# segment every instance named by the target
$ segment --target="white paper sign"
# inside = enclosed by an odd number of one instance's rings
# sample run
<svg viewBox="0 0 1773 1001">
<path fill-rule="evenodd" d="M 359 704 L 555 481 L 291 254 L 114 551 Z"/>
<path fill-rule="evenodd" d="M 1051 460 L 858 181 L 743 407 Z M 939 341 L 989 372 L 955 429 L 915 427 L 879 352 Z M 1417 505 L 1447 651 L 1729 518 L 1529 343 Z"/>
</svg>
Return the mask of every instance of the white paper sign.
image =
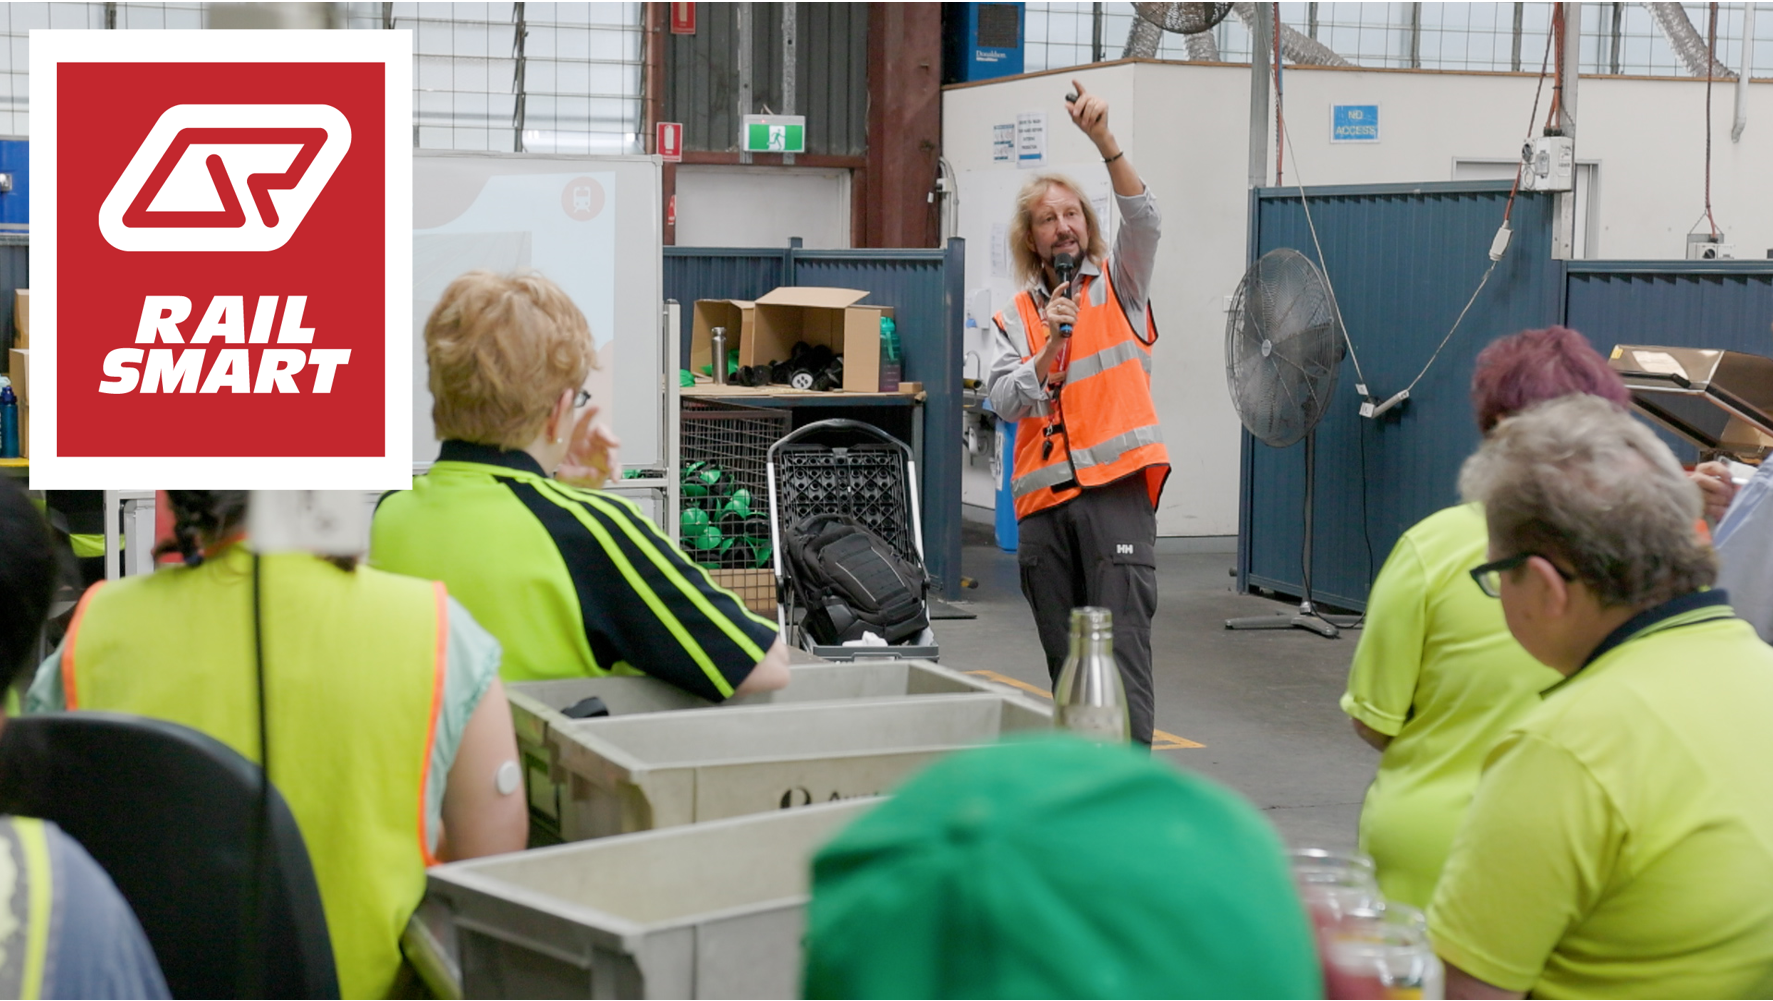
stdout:
<svg viewBox="0 0 1773 1001">
<path fill-rule="evenodd" d="M 1008 257 L 1008 229 L 1006 224 L 998 223 L 992 225 L 991 236 L 991 274 L 993 278 L 1009 278 Z"/>
<path fill-rule="evenodd" d="M 1046 162 L 1047 142 L 1047 117 L 1044 111 L 1018 113 L 1015 129 L 1016 137 L 1016 160 L 1018 168 L 1031 168 L 1043 166 Z"/>
<path fill-rule="evenodd" d="M 992 125 L 992 159 L 993 163 L 1009 164 L 1015 160 L 1016 126 L 1012 123 Z"/>
</svg>

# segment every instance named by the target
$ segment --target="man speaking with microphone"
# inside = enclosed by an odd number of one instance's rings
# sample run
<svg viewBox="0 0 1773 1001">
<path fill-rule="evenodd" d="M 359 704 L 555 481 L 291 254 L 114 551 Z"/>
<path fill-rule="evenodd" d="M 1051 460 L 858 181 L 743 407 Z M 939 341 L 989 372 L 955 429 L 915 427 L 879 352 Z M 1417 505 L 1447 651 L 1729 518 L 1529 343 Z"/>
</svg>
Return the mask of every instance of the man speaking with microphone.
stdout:
<svg viewBox="0 0 1773 1001">
<path fill-rule="evenodd" d="M 1158 335 L 1147 300 L 1161 224 L 1157 205 L 1108 128 L 1109 104 L 1074 81 L 1067 108 L 1072 121 L 1096 146 L 1108 170 L 1123 223 L 1109 254 L 1096 213 L 1075 180 L 1053 174 L 1036 175 L 1019 193 L 1008 239 L 1018 278 L 1027 285 L 994 319 L 994 347 L 987 374 L 988 397 L 998 418 L 1018 422 L 1011 491 L 1019 524 L 1019 575 L 1055 684 L 1068 650 L 1070 608 L 1087 605 L 1106 607 L 1113 614 L 1114 650 L 1126 691 L 1133 739 L 1149 746 L 1155 724 L 1149 625 L 1156 605 L 1155 509 L 1170 468 L 1150 390 L 1151 349 Z"/>
</svg>

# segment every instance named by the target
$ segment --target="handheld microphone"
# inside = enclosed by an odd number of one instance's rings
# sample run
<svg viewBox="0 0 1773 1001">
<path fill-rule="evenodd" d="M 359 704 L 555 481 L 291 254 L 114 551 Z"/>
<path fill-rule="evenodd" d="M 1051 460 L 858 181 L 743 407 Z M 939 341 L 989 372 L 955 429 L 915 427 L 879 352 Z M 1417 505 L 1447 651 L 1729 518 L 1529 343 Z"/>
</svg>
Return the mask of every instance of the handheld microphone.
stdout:
<svg viewBox="0 0 1773 1001">
<path fill-rule="evenodd" d="M 1076 260 L 1071 254 L 1061 253 L 1054 256 L 1053 266 L 1060 283 L 1066 286 L 1066 297 L 1074 298 L 1070 285 L 1076 270 Z M 1072 335 L 1072 324 L 1065 323 L 1060 326 L 1060 336 L 1067 338 Z"/>
</svg>

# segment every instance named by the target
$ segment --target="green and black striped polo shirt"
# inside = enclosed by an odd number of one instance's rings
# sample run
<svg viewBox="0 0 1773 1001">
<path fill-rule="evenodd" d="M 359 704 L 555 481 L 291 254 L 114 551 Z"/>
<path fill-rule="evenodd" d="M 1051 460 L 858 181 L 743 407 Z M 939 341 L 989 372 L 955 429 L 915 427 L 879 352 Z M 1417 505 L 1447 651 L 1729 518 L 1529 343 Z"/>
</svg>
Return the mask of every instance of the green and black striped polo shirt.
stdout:
<svg viewBox="0 0 1773 1001">
<path fill-rule="evenodd" d="M 385 495 L 374 517 L 370 559 L 380 569 L 440 581 L 503 646 L 502 677 L 508 681 L 550 680 L 617 673 L 645 673 L 715 702 L 730 696 L 776 639 L 777 623 L 754 614 L 685 555 L 630 501 L 606 492 L 573 488 L 550 479 L 526 452 L 449 440 L 428 474 L 414 479 L 414 489 Z"/>
</svg>

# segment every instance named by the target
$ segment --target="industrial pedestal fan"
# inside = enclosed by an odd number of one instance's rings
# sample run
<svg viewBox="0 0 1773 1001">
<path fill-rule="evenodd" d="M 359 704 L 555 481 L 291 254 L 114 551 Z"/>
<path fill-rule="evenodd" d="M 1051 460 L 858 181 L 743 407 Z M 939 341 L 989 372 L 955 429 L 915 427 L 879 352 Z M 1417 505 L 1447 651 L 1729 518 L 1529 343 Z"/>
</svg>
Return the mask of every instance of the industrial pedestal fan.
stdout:
<svg viewBox="0 0 1773 1001">
<path fill-rule="evenodd" d="M 1305 472 L 1303 539 L 1303 599 L 1295 616 L 1274 615 L 1227 619 L 1227 629 L 1302 628 L 1330 638 L 1339 637 L 1339 626 L 1316 609 L 1312 593 L 1312 555 L 1315 464 L 1315 430 L 1334 392 L 1345 343 L 1342 325 L 1325 277 L 1309 259 L 1295 250 L 1284 248 L 1268 252 L 1251 265 L 1238 286 L 1228 316 L 1226 336 L 1227 383 L 1232 401 L 1246 430 L 1269 447 L 1284 448 L 1304 438 Z"/>
</svg>

